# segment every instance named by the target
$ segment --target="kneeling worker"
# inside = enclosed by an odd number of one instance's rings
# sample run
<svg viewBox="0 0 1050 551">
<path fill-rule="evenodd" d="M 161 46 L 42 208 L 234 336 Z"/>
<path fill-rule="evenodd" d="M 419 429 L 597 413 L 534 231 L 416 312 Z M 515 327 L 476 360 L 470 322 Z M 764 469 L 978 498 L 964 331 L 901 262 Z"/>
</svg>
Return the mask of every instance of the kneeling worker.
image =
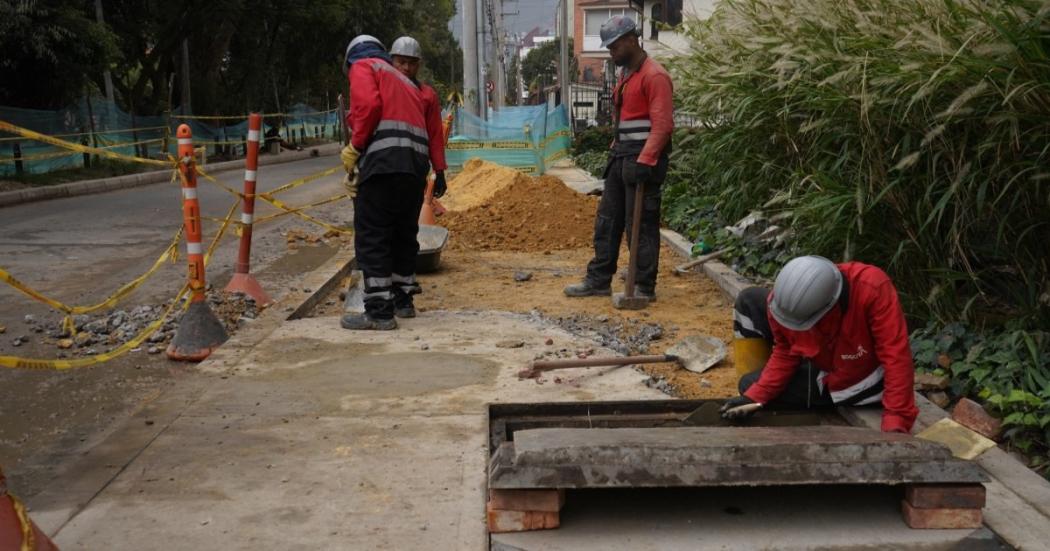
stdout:
<svg viewBox="0 0 1050 551">
<path fill-rule="evenodd" d="M 722 408 L 724 418 L 743 418 L 764 407 L 791 409 L 878 404 L 884 407 L 881 429 L 885 432 L 909 433 L 918 413 L 913 394 L 914 368 L 905 319 L 895 287 L 889 277 L 877 267 L 857 262 L 836 264 L 820 256 L 802 256 L 789 261 L 777 276 L 772 292 L 756 287 L 744 290 L 737 298 L 734 314 L 734 354 L 739 369 L 759 369 L 742 376 L 739 383 L 741 396 L 730 399 Z"/>
</svg>

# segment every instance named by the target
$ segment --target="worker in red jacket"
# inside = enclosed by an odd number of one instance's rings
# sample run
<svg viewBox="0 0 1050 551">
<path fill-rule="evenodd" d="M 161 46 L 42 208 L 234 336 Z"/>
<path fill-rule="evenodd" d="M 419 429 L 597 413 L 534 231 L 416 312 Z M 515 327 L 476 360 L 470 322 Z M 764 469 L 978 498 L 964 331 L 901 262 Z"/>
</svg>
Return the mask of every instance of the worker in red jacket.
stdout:
<svg viewBox="0 0 1050 551">
<path fill-rule="evenodd" d="M 662 193 L 661 186 L 667 174 L 673 119 L 672 84 L 670 76 L 660 64 L 646 55 L 639 42 L 640 31 L 632 18 L 614 15 L 599 29 L 603 47 L 607 47 L 615 64 L 624 69 L 614 92 L 616 134 L 604 174 L 604 187 L 595 222 L 593 259 L 589 263 L 584 281 L 565 287 L 564 293 L 571 297 L 611 295 L 611 279 L 616 272 L 621 240 L 625 230 L 630 235 L 636 186 L 642 185 L 644 195 L 639 238 L 637 257 L 636 295 L 654 299 L 660 241 L 659 229 Z"/>
<path fill-rule="evenodd" d="M 417 251 L 418 216 L 422 203 L 426 176 L 429 170 L 429 141 L 424 114 L 424 104 L 419 90 L 413 82 L 394 68 L 384 46 L 374 37 L 362 34 L 352 41 L 346 51 L 349 85 L 350 107 L 346 121 L 351 133 L 350 143 L 341 153 L 354 199 L 355 214 L 354 219 L 356 260 L 364 276 L 364 314 L 346 314 L 341 321 L 343 328 L 389 330 L 398 327 L 394 315 L 414 316 L 413 296 L 421 291 L 414 274 Z"/>
<path fill-rule="evenodd" d="M 772 292 L 756 287 L 744 290 L 737 298 L 734 315 L 734 352 L 738 363 L 762 362 L 764 349 L 772 352 L 765 364 L 746 366 L 760 369 L 743 376 L 739 384 L 741 395 L 726 402 L 722 409 L 724 418 L 745 417 L 764 407 L 788 409 L 883 404 L 882 431 L 909 433 L 918 413 L 913 394 L 914 369 L 906 323 L 896 290 L 890 278 L 877 267 L 857 262 L 836 264 L 820 256 L 802 256 L 789 261 L 778 275 Z"/>
<path fill-rule="evenodd" d="M 394 66 L 418 86 L 424 105 L 424 112 L 426 123 L 426 128 L 429 138 L 429 146 L 431 167 L 435 174 L 434 197 L 439 198 L 443 196 L 447 190 L 445 175 L 446 168 L 444 130 L 441 117 L 441 106 L 437 95 L 432 87 L 419 81 L 417 77 L 420 69 L 422 53 L 420 44 L 413 38 L 406 35 L 395 40 L 390 50 L 391 55 Z"/>
</svg>

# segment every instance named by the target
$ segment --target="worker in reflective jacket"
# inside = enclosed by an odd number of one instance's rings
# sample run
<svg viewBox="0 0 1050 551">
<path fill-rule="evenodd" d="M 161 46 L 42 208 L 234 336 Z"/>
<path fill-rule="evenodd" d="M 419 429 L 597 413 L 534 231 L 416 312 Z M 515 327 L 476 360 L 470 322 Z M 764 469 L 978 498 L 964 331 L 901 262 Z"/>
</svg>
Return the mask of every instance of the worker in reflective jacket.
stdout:
<svg viewBox="0 0 1050 551">
<path fill-rule="evenodd" d="M 355 215 L 354 220 L 356 260 L 364 276 L 364 314 L 346 314 L 341 321 L 343 328 L 388 330 L 397 328 L 395 316 L 414 317 L 413 296 L 421 291 L 415 276 L 419 211 L 422 205 L 426 176 L 429 170 L 429 141 L 424 114 L 424 104 L 418 87 L 408 78 L 393 67 L 383 45 L 375 37 L 360 35 L 351 42 L 346 51 L 350 97 L 350 107 L 346 121 L 351 133 L 350 143 L 340 155 L 348 174 L 348 185 L 354 198 Z"/>
<path fill-rule="evenodd" d="M 390 52 L 394 66 L 417 85 L 423 100 L 426 129 L 428 134 L 431 166 L 435 174 L 435 183 L 433 194 L 436 199 L 443 196 L 447 190 L 445 171 L 447 167 L 445 152 L 444 130 L 441 117 L 441 106 L 437 94 L 433 88 L 425 83 L 419 81 L 417 77 L 420 69 L 422 58 L 421 46 L 413 37 L 403 36 L 393 42 Z"/>
<path fill-rule="evenodd" d="M 918 413 L 913 394 L 914 368 L 905 318 L 894 286 L 887 274 L 877 267 L 857 262 L 836 264 L 820 256 L 802 256 L 789 261 L 777 276 L 772 292 L 756 287 L 746 289 L 737 297 L 734 314 L 734 361 L 740 371 L 750 371 L 739 380 L 740 396 L 729 400 L 723 407 L 723 416 L 729 418 L 747 417 L 763 407 L 802 409 L 821 407 L 882 404 L 883 408 L 881 429 L 886 432 L 909 432 Z"/>
<path fill-rule="evenodd" d="M 637 295 L 653 299 L 655 295 L 660 240 L 659 227 L 662 194 L 661 186 L 667 174 L 673 118 L 672 83 L 668 72 L 640 48 L 638 27 L 630 17 L 614 16 L 603 24 L 600 31 L 603 47 L 607 47 L 615 64 L 624 69 L 614 91 L 615 119 L 615 137 L 604 176 L 605 183 L 595 222 L 594 243 L 594 256 L 588 265 L 584 281 L 564 288 L 565 295 L 572 297 L 611 295 L 611 279 L 616 272 L 621 240 L 625 230 L 630 235 L 636 186 L 642 185 L 644 195 L 637 256 Z"/>
</svg>

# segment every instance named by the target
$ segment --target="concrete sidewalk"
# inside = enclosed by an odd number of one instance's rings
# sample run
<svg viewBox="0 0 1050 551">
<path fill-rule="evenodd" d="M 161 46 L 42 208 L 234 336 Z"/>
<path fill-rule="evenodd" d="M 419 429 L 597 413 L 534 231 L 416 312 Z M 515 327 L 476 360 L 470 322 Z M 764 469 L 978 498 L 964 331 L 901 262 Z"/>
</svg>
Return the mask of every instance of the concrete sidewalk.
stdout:
<svg viewBox="0 0 1050 551">
<path fill-rule="evenodd" d="M 487 459 L 484 404 L 494 401 L 537 401 L 658 398 L 664 395 L 642 385 L 643 375 L 631 369 L 569 370 L 560 374 L 563 383 L 518 380 L 515 373 L 553 338 L 555 350 L 594 346 L 559 330 L 511 313 L 429 312 L 390 333 L 349 332 L 339 328 L 337 318 L 305 319 L 284 323 L 238 361 L 210 360 L 199 367 L 208 376 L 198 397 L 167 412 L 151 411 L 149 417 L 172 419 L 142 452 L 130 457 L 93 457 L 94 463 L 121 463 L 122 471 L 67 523 L 63 520 L 72 504 L 56 501 L 32 503 L 33 514 L 63 549 L 197 549 L 201 548 L 268 549 L 294 547 L 314 549 L 485 549 L 488 545 L 484 522 L 484 488 Z M 523 340 L 521 349 L 497 348 L 496 342 Z"/>
</svg>

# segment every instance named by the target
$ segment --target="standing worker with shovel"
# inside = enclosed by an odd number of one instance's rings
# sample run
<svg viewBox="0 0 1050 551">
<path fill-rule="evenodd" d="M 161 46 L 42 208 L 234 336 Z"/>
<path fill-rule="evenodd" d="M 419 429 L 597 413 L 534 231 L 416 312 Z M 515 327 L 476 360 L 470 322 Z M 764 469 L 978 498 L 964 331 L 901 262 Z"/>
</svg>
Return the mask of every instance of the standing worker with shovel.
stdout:
<svg viewBox="0 0 1050 551">
<path fill-rule="evenodd" d="M 635 22 L 630 17 L 614 16 L 603 24 L 600 31 L 603 47 L 607 47 L 613 60 L 623 71 L 614 93 L 616 135 L 604 175 L 605 183 L 595 222 L 594 245 L 595 255 L 588 265 L 584 281 L 564 288 L 568 297 L 611 296 L 611 282 L 616 270 L 621 240 L 625 228 L 632 239 L 625 296 L 617 296 L 613 304 L 619 308 L 641 308 L 654 299 L 658 268 L 661 186 L 667 174 L 673 118 L 672 83 L 666 70 L 642 50 L 639 40 L 640 33 Z"/>
</svg>

